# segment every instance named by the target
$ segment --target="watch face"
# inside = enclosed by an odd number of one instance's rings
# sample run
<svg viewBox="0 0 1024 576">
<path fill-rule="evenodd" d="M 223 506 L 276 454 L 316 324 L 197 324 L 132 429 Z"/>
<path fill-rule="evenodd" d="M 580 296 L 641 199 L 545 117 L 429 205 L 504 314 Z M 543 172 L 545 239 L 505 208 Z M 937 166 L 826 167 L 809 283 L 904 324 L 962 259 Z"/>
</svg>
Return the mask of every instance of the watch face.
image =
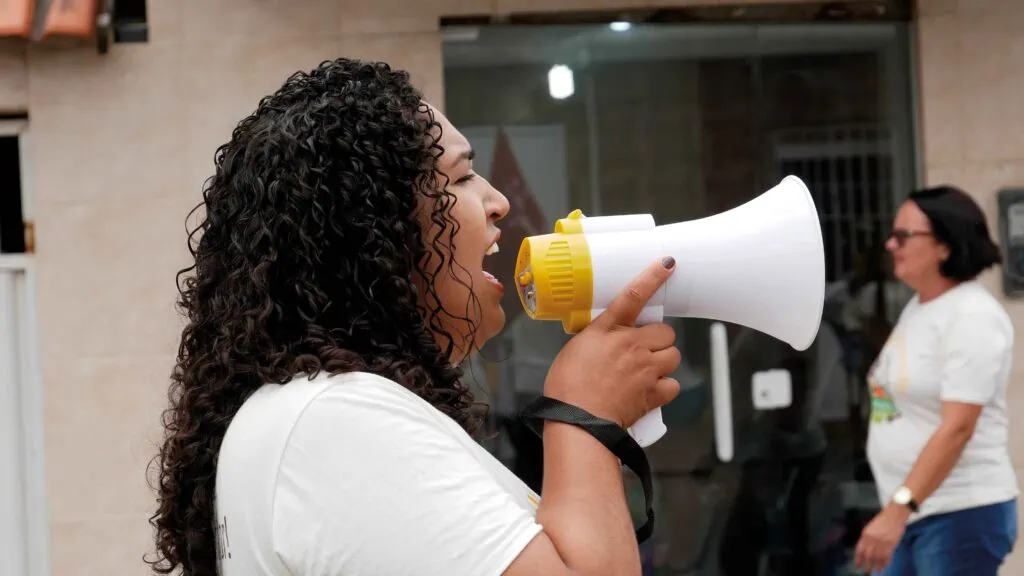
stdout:
<svg viewBox="0 0 1024 576">
<path fill-rule="evenodd" d="M 895 493 L 893 499 L 897 504 L 905 505 L 909 503 L 911 499 L 911 495 L 909 490 L 905 487 L 900 487 Z"/>
</svg>

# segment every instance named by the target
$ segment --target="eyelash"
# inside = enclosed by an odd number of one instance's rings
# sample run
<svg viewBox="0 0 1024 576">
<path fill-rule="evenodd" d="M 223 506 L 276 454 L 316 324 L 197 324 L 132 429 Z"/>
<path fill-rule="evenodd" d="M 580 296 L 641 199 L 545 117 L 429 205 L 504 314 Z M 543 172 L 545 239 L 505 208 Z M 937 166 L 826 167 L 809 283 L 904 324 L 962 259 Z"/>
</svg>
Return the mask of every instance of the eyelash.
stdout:
<svg viewBox="0 0 1024 576">
<path fill-rule="evenodd" d="M 456 184 L 461 184 L 470 181 L 474 178 L 475 178 L 476 174 L 471 172 L 460 178 L 456 181 Z"/>
</svg>

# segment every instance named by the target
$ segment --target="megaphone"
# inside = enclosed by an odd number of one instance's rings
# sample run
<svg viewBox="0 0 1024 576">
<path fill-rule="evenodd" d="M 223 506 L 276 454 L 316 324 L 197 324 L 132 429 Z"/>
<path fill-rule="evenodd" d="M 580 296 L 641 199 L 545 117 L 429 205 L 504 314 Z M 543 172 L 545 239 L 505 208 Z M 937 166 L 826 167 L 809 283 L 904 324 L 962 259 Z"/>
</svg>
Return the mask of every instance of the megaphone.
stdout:
<svg viewBox="0 0 1024 576">
<path fill-rule="evenodd" d="M 638 319 L 637 325 L 664 321 L 665 317 L 694 317 L 739 324 L 782 340 L 800 352 L 810 347 L 818 332 L 824 304 L 825 274 L 823 238 L 815 204 L 804 182 L 795 176 L 786 176 L 778 185 L 743 205 L 708 218 L 658 226 L 650 214 L 586 217 L 578 210 L 557 221 L 552 234 L 525 237 L 520 247 L 515 270 L 516 288 L 525 311 L 532 320 L 560 320 L 567 334 L 578 333 L 600 314 L 633 278 L 659 257 L 672 256 L 676 261 L 676 271 L 653 297 Z M 659 407 L 631 426 L 629 432 L 642 448 L 654 443 L 666 432 Z"/>
</svg>

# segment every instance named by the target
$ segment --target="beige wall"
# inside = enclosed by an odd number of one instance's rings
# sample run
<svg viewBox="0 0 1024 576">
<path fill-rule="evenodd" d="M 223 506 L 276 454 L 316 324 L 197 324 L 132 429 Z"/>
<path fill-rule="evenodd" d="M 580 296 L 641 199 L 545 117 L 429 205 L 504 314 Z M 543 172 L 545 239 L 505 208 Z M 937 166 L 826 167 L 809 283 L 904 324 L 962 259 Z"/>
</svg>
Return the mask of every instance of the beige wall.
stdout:
<svg viewBox="0 0 1024 576">
<path fill-rule="evenodd" d="M 63 576 L 146 574 L 141 558 L 153 545 L 147 518 L 154 501 L 144 477 L 144 467 L 153 453 L 180 324 L 174 312 L 174 274 L 186 261 L 184 229 L 186 211 L 199 200 L 201 182 L 211 174 L 214 149 L 226 140 L 234 123 L 254 109 L 259 97 L 275 89 L 292 72 L 340 55 L 383 59 L 408 70 L 432 100 L 442 101 L 442 58 L 436 15 L 409 6 L 439 5 L 474 11 L 488 2 L 433 0 L 429 2 L 306 0 L 302 2 L 238 0 L 161 0 L 149 3 L 152 29 L 149 44 L 116 45 L 105 58 L 88 49 L 79 51 L 32 49 L 28 56 L 28 99 L 38 227 L 38 300 L 45 396 L 46 456 L 53 574 Z"/>
<path fill-rule="evenodd" d="M 925 184 L 953 183 L 972 193 L 985 210 L 995 234 L 996 194 L 1001 187 L 1024 185 L 1024 108 L 1021 95 L 1024 91 L 1024 15 L 1017 0 L 919 0 L 918 55 L 922 160 Z M 1009 393 L 1009 410 L 1014 419 L 1011 435 L 1011 451 L 1020 478 L 1024 480 L 1024 342 L 1024 303 L 1003 300 L 1013 319 L 1017 335 L 1014 370 Z M 1018 549 L 1003 570 L 1004 574 L 1024 574 L 1024 552 L 1018 542 Z M 1001 295 L 1001 281 L 997 273 L 989 273 L 984 279 L 989 288 Z M 1022 514 L 1019 527 L 1024 535 L 1024 518 Z"/>
<path fill-rule="evenodd" d="M 0 111 L 27 109 L 31 115 L 33 180 L 36 200 L 41 350 L 46 402 L 47 469 L 53 575 L 145 574 L 140 557 L 152 544 L 146 520 L 153 501 L 142 471 L 153 451 L 179 324 L 174 311 L 174 272 L 185 263 L 184 214 L 197 201 L 201 183 L 211 171 L 213 153 L 235 123 L 292 71 L 338 55 L 384 59 L 409 70 L 434 102 L 443 101 L 441 48 L 436 15 L 698 3 L 684 0 L 420 0 L 345 1 L 163 0 L 149 3 L 152 39 L 145 45 L 118 45 L 104 58 L 89 50 L 54 50 L 0 45 Z M 1024 181 L 1024 112 L 1019 105 L 1024 76 L 1016 64 L 1024 57 L 1023 14 L 1010 12 L 1011 0 L 923 0 L 920 36 L 925 172 L 928 182 L 951 180 L 976 193 L 991 215 L 997 186 Z M 1015 460 L 1024 468 L 1024 443 L 1014 441 Z M 1020 330 L 1024 307 L 1009 304 Z M 1024 409 L 1024 393 L 1013 391 L 1013 405 Z M 1024 557 L 1014 564 L 1024 574 Z"/>
</svg>

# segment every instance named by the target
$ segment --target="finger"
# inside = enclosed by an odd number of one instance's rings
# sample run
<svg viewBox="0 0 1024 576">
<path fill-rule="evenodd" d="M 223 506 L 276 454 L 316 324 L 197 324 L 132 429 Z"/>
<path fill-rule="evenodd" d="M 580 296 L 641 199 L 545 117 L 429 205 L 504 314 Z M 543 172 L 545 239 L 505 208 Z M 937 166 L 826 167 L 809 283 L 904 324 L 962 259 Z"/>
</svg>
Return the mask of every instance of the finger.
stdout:
<svg viewBox="0 0 1024 576">
<path fill-rule="evenodd" d="M 876 551 L 876 565 L 875 570 L 880 571 L 884 570 L 889 565 L 892 555 L 892 549 L 887 546 L 884 546 Z"/>
<path fill-rule="evenodd" d="M 674 270 L 675 266 L 675 260 L 669 256 L 653 263 L 637 276 L 621 291 L 604 312 L 595 319 L 593 323 L 609 328 L 616 326 L 633 326 L 649 300 L 667 280 Z"/>
<path fill-rule="evenodd" d="M 873 574 L 878 571 L 883 567 L 880 560 L 880 553 L 877 546 L 873 546 L 866 555 L 866 569 Z"/>
<path fill-rule="evenodd" d="M 863 539 L 859 540 L 855 550 L 855 566 L 859 569 L 867 569 L 867 547 Z"/>
<path fill-rule="evenodd" d="M 865 553 L 864 564 L 864 570 L 872 574 L 875 572 L 875 558 L 874 553 L 872 548 Z"/>
<path fill-rule="evenodd" d="M 648 396 L 650 410 L 663 406 L 677 397 L 680 392 L 680 385 L 675 379 L 666 377 L 659 379 L 651 390 Z"/>
<path fill-rule="evenodd" d="M 657 323 L 639 327 L 637 331 L 640 340 L 649 350 L 656 351 L 662 350 L 674 346 L 676 339 L 676 333 L 674 329 L 667 324 L 661 323 Z"/>
<path fill-rule="evenodd" d="M 652 366 L 659 378 L 666 377 L 677 369 L 681 362 L 682 358 L 681 353 L 678 348 L 671 346 L 652 353 Z"/>
<path fill-rule="evenodd" d="M 892 555 L 892 551 L 887 547 L 879 551 L 878 563 L 878 570 L 882 570 L 886 568 L 890 562 Z"/>
<path fill-rule="evenodd" d="M 870 573 L 872 570 L 872 564 L 871 555 L 869 550 L 866 549 L 861 551 L 861 553 L 858 557 L 857 563 L 857 567 L 862 570 L 866 571 Z"/>
</svg>

